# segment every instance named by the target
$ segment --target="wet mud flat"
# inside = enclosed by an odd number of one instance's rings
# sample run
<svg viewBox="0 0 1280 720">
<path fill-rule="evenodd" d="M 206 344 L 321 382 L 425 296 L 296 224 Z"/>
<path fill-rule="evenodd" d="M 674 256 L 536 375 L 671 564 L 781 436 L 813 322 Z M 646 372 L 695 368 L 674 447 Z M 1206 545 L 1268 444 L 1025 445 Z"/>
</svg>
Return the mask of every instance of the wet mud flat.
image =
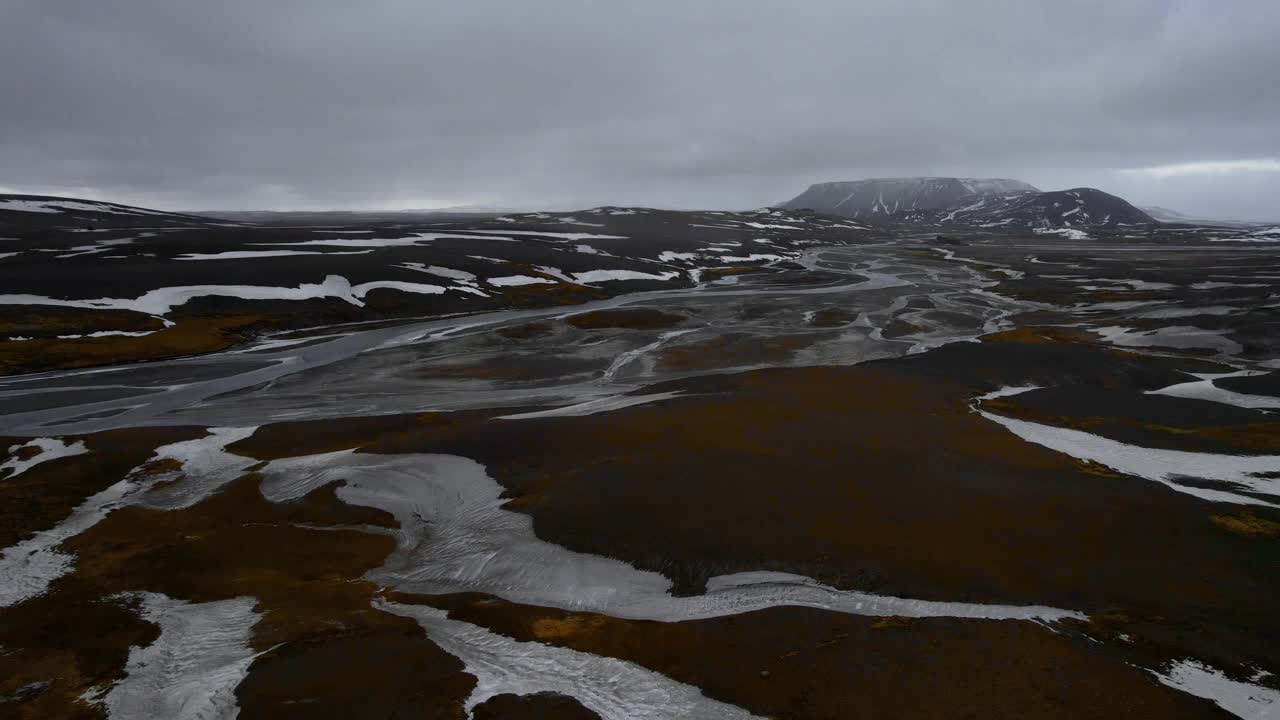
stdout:
<svg viewBox="0 0 1280 720">
<path fill-rule="evenodd" d="M 0 378 L 0 397 L 23 401 L 0 415 L 0 505 L 6 517 L 0 571 L 0 709 L 17 717 L 608 717 L 1122 717 L 1264 717 L 1280 708 L 1280 573 L 1280 439 L 1272 327 L 1278 271 L 1251 251 L 1202 243 L 1181 249 L 1012 235 L 971 237 L 940 248 L 924 237 L 806 250 L 794 258 L 676 288 L 645 289 L 568 306 L 516 308 L 385 326 L 334 326 L 194 358 Z"/>
</svg>

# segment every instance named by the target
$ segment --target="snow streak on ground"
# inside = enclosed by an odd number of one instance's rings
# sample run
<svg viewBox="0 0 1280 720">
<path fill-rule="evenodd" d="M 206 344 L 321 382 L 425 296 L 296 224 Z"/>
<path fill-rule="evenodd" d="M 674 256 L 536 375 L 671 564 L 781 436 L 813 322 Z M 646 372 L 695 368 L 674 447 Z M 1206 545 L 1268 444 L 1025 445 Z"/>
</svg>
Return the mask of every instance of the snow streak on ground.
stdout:
<svg viewBox="0 0 1280 720">
<path fill-rule="evenodd" d="M 1211 700 L 1226 711 L 1246 720 L 1268 720 L 1280 717 L 1280 691 L 1257 685 L 1232 680 L 1216 669 L 1192 660 L 1176 661 L 1166 672 L 1152 672 L 1161 683 L 1196 696 Z"/>
<path fill-rule="evenodd" d="M 238 715 L 235 692 L 256 656 L 250 646 L 253 628 L 260 616 L 255 611 L 256 600 L 247 597 L 204 603 L 189 603 L 154 593 L 138 593 L 142 618 L 161 627 L 159 637 L 149 646 L 132 648 L 125 669 L 126 677 L 99 698 L 113 720 L 151 720 L 157 718 L 177 720 L 230 720 Z"/>
<path fill-rule="evenodd" d="M 224 449 L 225 445 L 251 435 L 255 428 L 211 428 L 208 436 L 158 448 L 151 461 L 174 460 L 182 468 L 174 473 L 151 474 L 137 471 L 106 489 L 89 497 L 58 524 L 4 550 L 0 557 L 0 607 L 8 607 L 45 592 L 51 583 L 71 571 L 75 559 L 58 548 L 62 542 L 91 528 L 114 509 L 138 503 L 169 509 L 187 507 L 215 492 L 258 461 L 228 453 Z M 147 492 L 159 484 L 163 485 L 151 494 Z"/>
<path fill-rule="evenodd" d="M 15 478 L 33 467 L 54 459 L 79 455 L 89 452 L 83 441 L 67 442 L 58 438 L 35 438 L 23 444 L 10 447 L 8 451 L 11 457 L 0 465 L 0 480 Z M 28 449 L 37 449 L 38 453 L 25 459 L 19 457 Z"/>
<path fill-rule="evenodd" d="M 477 704 L 497 695 L 508 693 L 520 695 L 551 692 L 573 697 L 605 720 L 629 720 L 639 718 L 697 718 L 711 720 L 756 717 L 742 709 L 707 698 L 700 690 L 629 662 L 534 642 L 520 642 L 467 623 L 448 618 L 447 613 L 430 607 L 383 602 L 375 605 L 380 609 L 416 620 L 437 645 L 464 662 L 465 671 L 477 677 L 477 685 L 463 707 L 469 715 Z"/>
<path fill-rule="evenodd" d="M 441 294 L 449 290 L 475 294 L 484 294 L 474 288 L 462 286 L 445 286 L 394 281 L 372 281 L 353 286 L 345 277 L 329 274 L 321 284 L 304 283 L 295 288 L 249 285 L 208 285 L 169 287 L 149 291 L 136 298 L 108 298 L 77 300 L 66 300 L 33 295 L 0 295 L 0 304 L 43 305 L 95 309 L 116 309 L 131 310 L 152 315 L 166 315 L 174 308 L 195 298 L 211 296 L 232 297 L 249 300 L 305 300 L 323 298 L 336 298 L 358 306 L 364 306 L 363 299 L 368 293 L 378 289 L 391 289 L 420 294 Z"/>
<path fill-rule="evenodd" d="M 1276 507 L 1280 505 L 1254 496 L 1260 494 L 1280 498 L 1280 478 L 1269 476 L 1280 472 L 1280 456 L 1238 456 L 1138 447 L 1077 430 L 1051 426 L 994 414 L 981 408 L 981 401 L 1014 395 L 1038 389 L 1034 386 L 1002 388 L 977 398 L 974 407 L 984 417 L 1003 426 L 1023 439 L 1078 459 L 1105 465 L 1119 472 L 1161 483 L 1174 490 L 1211 501 Z M 1177 481 L 1181 479 L 1214 481 L 1238 491 L 1197 487 Z"/>
<path fill-rule="evenodd" d="M 1219 387 L 1214 384 L 1214 379 L 1257 375 L 1261 373 L 1246 370 L 1238 372 L 1213 374 L 1192 373 L 1198 380 L 1177 384 L 1146 393 L 1210 401 L 1252 409 L 1280 409 L 1280 397 L 1239 393 Z"/>
</svg>

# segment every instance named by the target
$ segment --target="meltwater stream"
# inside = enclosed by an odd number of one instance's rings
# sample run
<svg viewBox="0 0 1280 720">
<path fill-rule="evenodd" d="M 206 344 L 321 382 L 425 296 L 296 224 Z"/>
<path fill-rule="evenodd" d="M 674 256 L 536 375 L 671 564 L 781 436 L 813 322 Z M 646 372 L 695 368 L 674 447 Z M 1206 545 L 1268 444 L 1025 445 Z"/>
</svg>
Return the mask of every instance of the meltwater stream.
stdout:
<svg viewBox="0 0 1280 720">
<path fill-rule="evenodd" d="M 316 338 L 294 344 L 268 339 L 258 345 L 194 358 L 87 370 L 54 372 L 0 379 L 0 434 L 16 436 L 58 436 L 145 425 L 257 425 L 275 421 L 486 407 L 567 405 L 614 397 L 655 381 L 689 375 L 657 367 L 650 356 L 676 342 L 705 342 L 729 336 L 806 338 L 810 345 L 787 359 L 769 358 L 757 364 L 724 364 L 700 372 L 778 365 L 844 364 L 900 355 L 991 331 L 1002 318 L 1025 305 L 981 291 L 991 282 L 963 264 L 914 257 L 894 246 L 813 249 L 802 261 L 806 270 L 702 285 L 697 288 L 641 292 L 574 306 L 502 311 L 332 334 L 317 329 Z M 524 341 L 517 351 L 555 354 L 572 361 L 562 372 L 553 368 L 538 382 L 487 380 L 426 381 L 419 372 L 468 354 L 486 359 L 511 355 L 512 347 L 484 347 L 484 337 L 502 327 L 602 309 L 649 307 L 689 313 L 693 326 L 664 336 L 633 330 L 608 333 L 564 348 L 563 339 Z M 883 338 L 883 325 L 910 314 L 924 333 L 916 340 Z M 930 322 L 908 306 L 914 297 L 960 321 L 956 326 Z M 817 327 L 805 325 L 816 308 L 839 310 L 848 316 L 841 325 Z M 576 368 L 607 357 L 606 366 L 586 375 Z M 813 272 L 824 272 L 831 280 L 813 285 Z M 772 312 L 762 315 L 751 310 L 764 302 Z"/>
</svg>

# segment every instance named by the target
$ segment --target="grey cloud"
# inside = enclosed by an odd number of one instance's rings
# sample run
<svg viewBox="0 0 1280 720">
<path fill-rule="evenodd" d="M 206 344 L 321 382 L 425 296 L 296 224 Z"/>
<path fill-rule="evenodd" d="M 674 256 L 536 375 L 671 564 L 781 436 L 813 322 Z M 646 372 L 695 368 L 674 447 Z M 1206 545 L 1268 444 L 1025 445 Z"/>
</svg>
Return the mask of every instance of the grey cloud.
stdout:
<svg viewBox="0 0 1280 720">
<path fill-rule="evenodd" d="M 603 203 L 746 207 L 784 199 L 816 180 L 933 173 L 1012 175 L 1053 188 L 1066 182 L 1132 190 L 1137 181 L 1115 169 L 1180 162 L 1280 155 L 1280 91 L 1271 75 L 1280 64 L 1280 5 L 1262 0 L 1084 0 L 1079 2 L 827 0 L 653 0 L 641 4 L 595 0 L 273 1 L 11 0 L 0 8 L 0 187 L 94 193 L 102 197 L 172 207 L 379 207 L 473 202 L 568 207 Z M 1276 178 L 1255 174 L 1198 180 L 1207 190 L 1172 193 L 1199 214 L 1265 214 Z"/>
</svg>

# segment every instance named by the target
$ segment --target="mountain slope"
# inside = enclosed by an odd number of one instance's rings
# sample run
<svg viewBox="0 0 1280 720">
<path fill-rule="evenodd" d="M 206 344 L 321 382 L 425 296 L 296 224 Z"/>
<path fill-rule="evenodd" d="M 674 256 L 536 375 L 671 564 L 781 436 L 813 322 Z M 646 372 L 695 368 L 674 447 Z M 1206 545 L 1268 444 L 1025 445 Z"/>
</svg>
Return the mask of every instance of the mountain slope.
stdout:
<svg viewBox="0 0 1280 720">
<path fill-rule="evenodd" d="M 1157 221 L 1167 223 L 1173 223 L 1204 226 L 1239 227 L 1244 227 L 1258 224 L 1241 221 L 1199 217 L 1191 216 L 1168 208 L 1157 206 L 1144 206 L 1139 208 Z"/>
<path fill-rule="evenodd" d="M 1150 216 L 1121 198 L 1093 188 L 1075 188 L 1069 190 L 982 196 L 963 201 L 945 209 L 903 211 L 893 215 L 890 221 L 915 224 L 951 224 L 981 227 L 1022 227 L 1039 228 L 1126 224 L 1148 224 L 1155 221 Z"/>
<path fill-rule="evenodd" d="M 962 200 L 1001 193 L 1038 192 L 1036 188 L 1019 180 L 945 177 L 918 177 L 914 178 L 884 178 L 814 184 L 796 197 L 781 206 L 787 208 L 803 208 L 855 218 L 885 218 L 897 212 L 912 210 L 933 210 L 951 207 Z"/>
<path fill-rule="evenodd" d="M 0 194 L 0 227 L 29 228 L 86 227 L 196 226 L 227 223 L 223 221 L 191 215 L 154 210 L 106 202 L 50 196 L 9 194 Z"/>
</svg>

